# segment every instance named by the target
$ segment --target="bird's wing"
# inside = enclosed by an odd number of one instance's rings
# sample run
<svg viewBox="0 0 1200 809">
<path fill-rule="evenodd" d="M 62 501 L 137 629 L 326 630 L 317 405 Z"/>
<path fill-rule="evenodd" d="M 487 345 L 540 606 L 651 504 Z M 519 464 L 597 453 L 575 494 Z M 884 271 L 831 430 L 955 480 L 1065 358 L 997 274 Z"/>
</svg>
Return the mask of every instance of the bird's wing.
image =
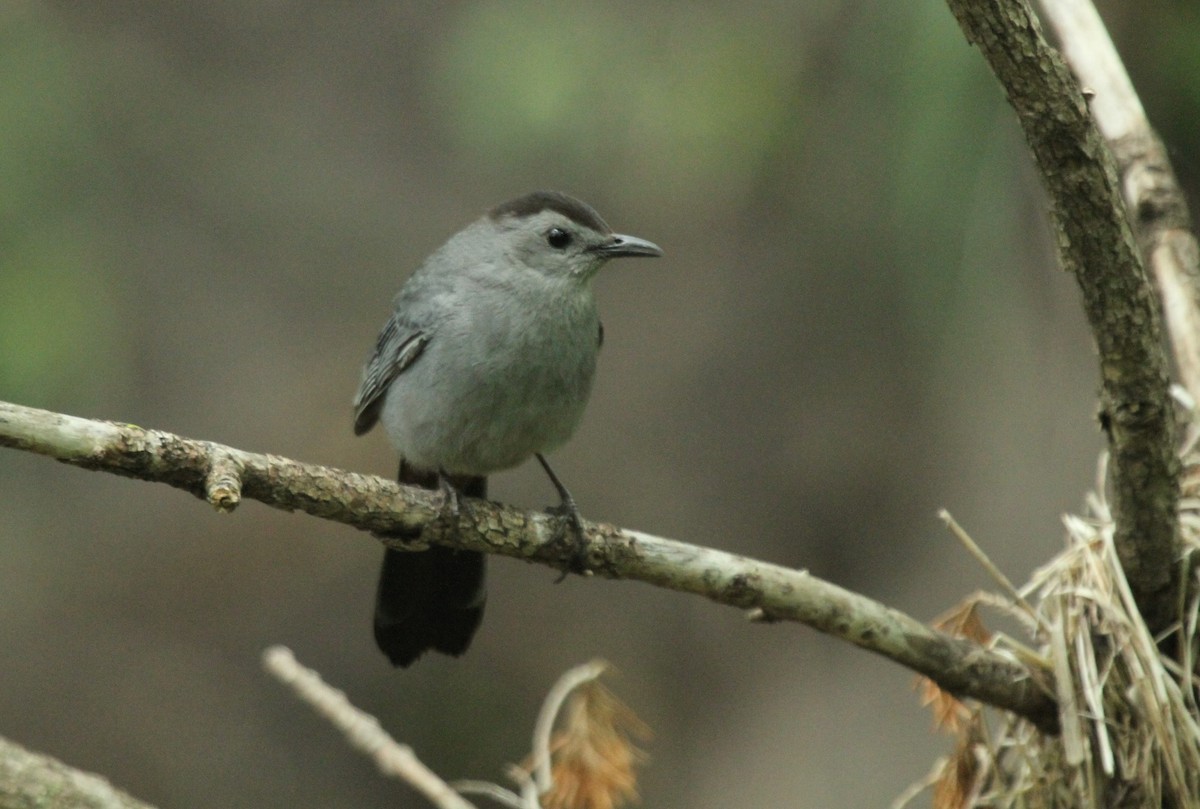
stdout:
<svg viewBox="0 0 1200 809">
<path fill-rule="evenodd" d="M 430 339 L 429 333 L 406 323 L 394 313 L 389 319 L 380 334 L 371 357 L 365 366 L 361 383 L 354 400 L 354 431 L 356 435 L 361 435 L 371 429 L 377 422 L 384 395 L 392 382 L 418 359 Z"/>
</svg>

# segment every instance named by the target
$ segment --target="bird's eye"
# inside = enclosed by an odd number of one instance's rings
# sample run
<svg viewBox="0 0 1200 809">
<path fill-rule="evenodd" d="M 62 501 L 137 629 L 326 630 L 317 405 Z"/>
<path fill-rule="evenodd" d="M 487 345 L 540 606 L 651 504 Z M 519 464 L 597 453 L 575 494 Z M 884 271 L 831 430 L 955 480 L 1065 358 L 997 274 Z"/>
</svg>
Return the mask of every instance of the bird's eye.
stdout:
<svg viewBox="0 0 1200 809">
<path fill-rule="evenodd" d="M 561 250 L 567 247 L 572 241 L 572 237 L 570 233 L 563 229 L 555 227 L 549 230 L 546 235 L 547 242 L 552 248 Z"/>
</svg>

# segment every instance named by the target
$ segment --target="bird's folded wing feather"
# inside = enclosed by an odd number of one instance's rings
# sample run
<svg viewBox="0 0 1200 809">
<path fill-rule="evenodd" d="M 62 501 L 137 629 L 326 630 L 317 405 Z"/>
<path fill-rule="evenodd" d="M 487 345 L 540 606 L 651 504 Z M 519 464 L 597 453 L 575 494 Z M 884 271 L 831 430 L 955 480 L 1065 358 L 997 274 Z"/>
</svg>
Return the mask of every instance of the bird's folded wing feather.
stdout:
<svg viewBox="0 0 1200 809">
<path fill-rule="evenodd" d="M 430 339 L 429 333 L 405 322 L 393 314 L 379 335 L 375 349 L 365 368 L 360 386 L 354 400 L 355 417 L 354 430 L 356 435 L 361 435 L 371 429 L 377 421 L 384 396 L 390 384 L 419 357 Z"/>
</svg>

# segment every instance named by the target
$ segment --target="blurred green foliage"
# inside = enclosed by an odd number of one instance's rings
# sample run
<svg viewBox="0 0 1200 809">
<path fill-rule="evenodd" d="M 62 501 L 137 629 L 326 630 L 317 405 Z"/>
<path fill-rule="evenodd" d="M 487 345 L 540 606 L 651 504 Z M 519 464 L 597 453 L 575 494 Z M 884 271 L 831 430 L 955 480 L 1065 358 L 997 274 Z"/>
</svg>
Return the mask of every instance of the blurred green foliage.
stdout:
<svg viewBox="0 0 1200 809">
<path fill-rule="evenodd" d="M 15 79 L 0 86 L 0 395 L 36 401 L 85 380 L 111 379 L 124 351 L 113 283 L 115 266 L 138 287 L 140 271 L 101 237 L 151 213 L 164 217 L 145 236 L 243 250 L 264 263 L 285 256 L 301 271 L 303 254 L 326 245 L 322 223 L 346 232 L 378 232 L 378 222 L 338 199 L 377 143 L 345 142 L 359 114 L 364 132 L 384 125 L 379 143 L 441 139 L 467 174 L 544 176 L 550 183 L 611 188 L 610 177 L 633 177 L 647 207 L 682 205 L 695 216 L 735 218 L 739 205 L 784 210 L 814 242 L 856 240 L 852 267 L 884 267 L 893 284 L 885 293 L 920 346 L 936 344 L 964 272 L 989 272 L 962 266 L 966 239 L 984 225 L 1012 233 L 1026 227 L 1013 203 L 1034 189 L 1005 167 L 1019 134 L 996 84 L 940 2 L 929 0 L 885 9 L 824 1 L 797 11 L 781 5 L 562 3 L 462 2 L 413 13 L 420 24 L 393 41 L 431 43 L 411 57 L 413 108 L 384 76 L 401 60 L 386 36 L 357 30 L 381 17 L 307 8 L 313 32 L 334 21 L 363 46 L 354 58 L 307 59 L 305 17 L 264 16 L 250 4 L 196 4 L 184 15 L 149 6 L 106 14 L 82 9 L 53 18 L 28 5 L 0 11 L 0 72 Z M 1129 48 L 1130 60 L 1184 179 L 1195 179 L 1200 90 L 1200 13 L 1194 3 L 1156 6 L 1157 48 Z M 400 98 L 372 98 L 370 91 L 392 89 Z M 313 224 L 303 232 L 287 232 L 301 218 Z"/>
<path fill-rule="evenodd" d="M 111 319 L 116 307 L 92 260 L 89 234 L 75 234 L 65 227 L 36 229 L 5 240 L 8 246 L 0 257 L 0 397 L 35 403 L 56 399 L 58 394 L 70 389 L 72 403 L 89 402 L 88 391 L 109 385 L 114 368 L 110 365 L 96 366 L 96 353 L 106 354 L 116 338 L 117 324 Z"/>
<path fill-rule="evenodd" d="M 0 74 L 10 78 L 0 84 L 0 395 L 20 401 L 43 402 L 69 387 L 87 399 L 85 391 L 108 381 L 111 368 L 96 369 L 94 353 L 111 344 L 116 332 L 110 296 L 95 248 L 99 235 L 89 215 L 93 144 L 90 129 L 91 106 L 73 72 L 74 60 L 67 43 L 30 15 L 7 10 L 0 18 Z"/>
<path fill-rule="evenodd" d="M 655 6 L 630 15 L 613 6 L 580 2 L 556 4 L 522 0 L 518 2 L 463 4 L 441 55 L 432 93 L 448 107 L 452 137 L 479 159 L 523 162 L 566 161 L 603 169 L 632 172 L 648 184 L 668 182 L 680 193 L 696 193 L 721 182 L 746 183 L 775 149 L 782 128 L 802 122 L 801 94 L 793 92 L 794 71 L 789 65 L 789 48 L 777 29 L 740 6 Z"/>
</svg>

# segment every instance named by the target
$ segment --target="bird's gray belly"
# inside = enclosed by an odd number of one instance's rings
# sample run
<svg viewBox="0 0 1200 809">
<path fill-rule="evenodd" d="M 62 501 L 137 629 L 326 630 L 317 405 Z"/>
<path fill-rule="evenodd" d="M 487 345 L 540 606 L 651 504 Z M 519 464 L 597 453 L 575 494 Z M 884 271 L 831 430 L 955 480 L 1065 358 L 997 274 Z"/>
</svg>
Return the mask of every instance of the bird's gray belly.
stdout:
<svg viewBox="0 0 1200 809">
<path fill-rule="evenodd" d="M 482 475 L 519 465 L 534 453 L 552 450 L 566 441 L 577 427 L 588 399 L 596 362 L 595 328 L 584 339 L 583 328 L 545 336 L 538 344 L 531 344 L 528 333 L 507 331 L 490 338 L 477 333 L 462 341 L 450 329 L 434 336 L 422 357 L 392 383 L 380 416 L 394 446 L 405 459 L 418 467 L 443 470 L 449 473 Z"/>
</svg>

